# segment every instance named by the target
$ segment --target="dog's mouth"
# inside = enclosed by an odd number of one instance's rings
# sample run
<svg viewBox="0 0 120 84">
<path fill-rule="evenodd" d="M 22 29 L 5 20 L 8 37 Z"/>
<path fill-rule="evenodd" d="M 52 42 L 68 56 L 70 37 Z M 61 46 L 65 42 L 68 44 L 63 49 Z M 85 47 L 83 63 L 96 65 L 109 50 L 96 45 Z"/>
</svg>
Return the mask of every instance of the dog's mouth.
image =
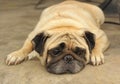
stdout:
<svg viewBox="0 0 120 84">
<path fill-rule="evenodd" d="M 77 60 L 70 55 L 68 55 L 62 58 L 63 59 L 55 60 L 53 59 L 51 62 L 46 65 L 46 68 L 48 72 L 56 74 L 62 74 L 69 73 L 73 74 L 78 72 L 84 69 L 85 65 L 85 62 L 81 60 Z"/>
<path fill-rule="evenodd" d="M 84 63 L 77 61 L 72 61 L 74 62 L 70 64 L 66 64 L 63 60 L 60 60 L 59 62 L 52 64 L 48 66 L 47 67 L 47 71 L 54 74 L 62 74 L 69 73 L 73 74 L 78 72 L 84 69 L 85 65 Z"/>
</svg>

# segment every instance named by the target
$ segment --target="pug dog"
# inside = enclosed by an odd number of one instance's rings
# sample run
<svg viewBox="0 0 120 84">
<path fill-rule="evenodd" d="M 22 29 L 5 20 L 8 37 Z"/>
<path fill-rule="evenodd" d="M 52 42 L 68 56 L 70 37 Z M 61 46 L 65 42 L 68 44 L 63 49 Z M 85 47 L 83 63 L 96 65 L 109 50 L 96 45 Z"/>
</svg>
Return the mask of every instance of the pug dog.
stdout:
<svg viewBox="0 0 120 84">
<path fill-rule="evenodd" d="M 42 13 L 39 21 L 37 25 L 33 31 L 29 34 L 22 48 L 9 54 L 6 60 L 6 64 L 11 65 L 15 65 L 20 63 L 28 58 L 28 54 L 32 52 L 35 52 L 40 60 L 42 65 L 46 67 L 46 70 L 51 73 L 57 74 L 70 73 L 76 73 L 82 70 L 85 66 L 87 64 L 91 62 L 94 65 L 99 65 L 104 63 L 104 57 L 103 52 L 108 48 L 109 44 L 108 38 L 104 32 L 100 27 L 100 25 L 104 23 L 104 19 L 105 19 L 104 15 L 101 9 L 97 6 L 81 2 L 75 1 L 65 1 L 63 2 L 52 6 L 45 9 Z"/>
</svg>

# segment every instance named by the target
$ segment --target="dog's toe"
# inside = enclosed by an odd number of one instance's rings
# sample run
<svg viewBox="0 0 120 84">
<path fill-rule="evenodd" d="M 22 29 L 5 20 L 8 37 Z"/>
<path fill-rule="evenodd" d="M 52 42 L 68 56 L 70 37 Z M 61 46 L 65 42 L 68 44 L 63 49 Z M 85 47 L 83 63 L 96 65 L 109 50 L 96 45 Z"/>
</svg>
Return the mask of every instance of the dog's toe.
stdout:
<svg viewBox="0 0 120 84">
<path fill-rule="evenodd" d="M 93 65 L 100 65 L 104 63 L 104 55 L 101 53 L 97 54 L 93 53 L 91 57 L 91 61 Z"/>
<path fill-rule="evenodd" d="M 6 63 L 8 65 L 15 65 L 20 63 L 25 60 L 27 60 L 28 57 L 23 54 L 22 52 L 16 51 L 12 53 L 7 56 Z"/>
</svg>

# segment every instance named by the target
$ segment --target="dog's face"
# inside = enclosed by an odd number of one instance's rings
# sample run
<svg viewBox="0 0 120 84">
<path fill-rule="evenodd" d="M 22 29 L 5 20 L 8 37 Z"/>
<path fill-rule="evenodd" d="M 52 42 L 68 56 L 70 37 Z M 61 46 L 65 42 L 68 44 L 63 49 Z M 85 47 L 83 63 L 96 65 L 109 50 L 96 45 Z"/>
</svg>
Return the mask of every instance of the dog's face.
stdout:
<svg viewBox="0 0 120 84">
<path fill-rule="evenodd" d="M 50 41 L 51 40 L 53 40 L 49 38 L 51 37 L 46 36 L 45 37 L 43 33 L 35 37 L 33 40 L 36 45 L 35 44 L 35 49 L 39 54 L 44 56 L 43 54 L 46 49 L 46 59 L 45 57 L 46 63 L 46 68 L 48 72 L 57 74 L 70 73 L 76 73 L 80 71 L 84 68 L 89 57 L 88 56 L 91 51 L 91 50 L 94 46 L 94 37 L 92 33 L 87 32 L 85 35 L 86 36 L 81 37 L 77 39 L 72 35 L 67 34 L 60 37 L 55 40 L 48 45 L 50 46 L 44 46 L 47 45 Z M 47 40 L 48 38 L 49 40 Z M 90 40 L 91 38 L 91 42 Z"/>
<path fill-rule="evenodd" d="M 73 47 L 69 48 L 69 45 L 63 42 L 61 43 L 57 46 L 49 50 L 48 51 L 48 58 L 52 60 L 47 61 L 47 66 L 46 66 L 48 71 L 52 73 L 60 74 L 63 73 L 75 73 L 81 71 L 85 66 L 86 57 L 85 59 L 86 51 L 87 50 L 83 48 L 76 45 L 77 46 L 71 46 Z"/>
</svg>

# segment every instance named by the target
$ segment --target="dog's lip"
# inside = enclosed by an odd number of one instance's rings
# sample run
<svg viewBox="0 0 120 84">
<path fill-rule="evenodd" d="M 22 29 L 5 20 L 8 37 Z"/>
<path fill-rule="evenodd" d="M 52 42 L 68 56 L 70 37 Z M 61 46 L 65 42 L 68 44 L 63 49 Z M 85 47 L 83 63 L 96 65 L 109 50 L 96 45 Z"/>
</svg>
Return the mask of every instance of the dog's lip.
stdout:
<svg viewBox="0 0 120 84">
<path fill-rule="evenodd" d="M 86 67 L 82 67 L 80 70 L 75 72 L 69 69 L 64 70 L 58 73 L 57 73 L 53 71 L 49 69 L 51 68 L 46 68 L 47 71 L 53 74 L 59 75 L 66 74 L 74 74 L 78 73 L 84 69 Z"/>
<path fill-rule="evenodd" d="M 66 64 L 66 66 L 64 66 L 68 68 L 64 68 L 63 69 L 63 70 L 59 72 L 54 71 L 54 68 L 53 70 L 52 65 L 57 65 L 57 62 L 59 61 L 55 61 L 47 63 L 45 67 L 46 67 L 46 71 L 48 71 L 50 73 L 59 75 L 64 74 L 75 74 L 81 71 L 85 68 L 86 64 L 82 61 L 77 60 L 73 59 L 76 61 L 77 61 L 77 63 L 80 67 L 80 69 L 76 71 L 74 71 L 71 67 L 73 66 L 70 64 Z M 60 58 L 60 60 L 61 60 L 61 59 Z"/>
<path fill-rule="evenodd" d="M 54 64 L 62 59 L 62 56 L 61 59 L 56 59 L 51 61 L 47 63 L 46 62 L 46 67 L 47 69 L 50 65 Z M 81 66 L 84 67 L 85 67 L 86 63 L 85 61 L 76 59 L 78 61 L 83 63 L 80 65 L 81 64 L 77 64 Z M 69 65 L 71 64 L 67 64 L 65 65 Z M 75 59 L 74 58 L 74 60 L 75 60 Z"/>
<path fill-rule="evenodd" d="M 49 69 L 51 68 L 46 68 L 49 73 L 50 71 L 50 73 L 59 75 L 64 74 L 73 74 L 73 72 L 69 69 L 68 68 L 58 73 L 57 73 L 53 71 Z M 50 67 L 50 66 L 49 65 L 49 67 Z"/>
</svg>

